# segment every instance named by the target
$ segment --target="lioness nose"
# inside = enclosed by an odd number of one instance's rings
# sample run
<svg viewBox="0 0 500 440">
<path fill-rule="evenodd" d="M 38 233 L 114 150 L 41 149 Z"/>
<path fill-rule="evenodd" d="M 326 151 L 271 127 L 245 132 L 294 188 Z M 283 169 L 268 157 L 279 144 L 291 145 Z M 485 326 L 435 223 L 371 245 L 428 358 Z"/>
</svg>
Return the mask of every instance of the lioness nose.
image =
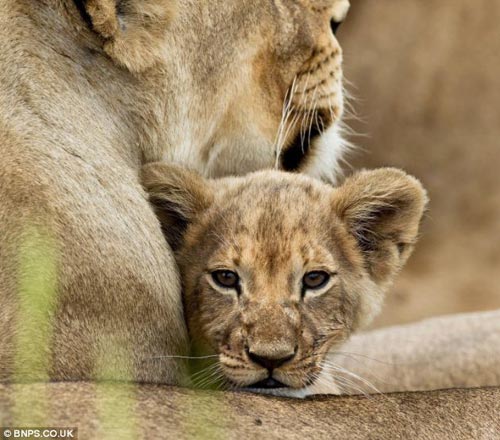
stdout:
<svg viewBox="0 0 500 440">
<path fill-rule="evenodd" d="M 247 353 L 250 359 L 257 364 L 271 371 L 279 367 L 292 359 L 295 355 L 297 350 L 296 349 L 292 352 L 285 353 L 281 353 L 274 355 L 265 355 L 254 352 L 250 349 L 247 349 Z"/>
</svg>

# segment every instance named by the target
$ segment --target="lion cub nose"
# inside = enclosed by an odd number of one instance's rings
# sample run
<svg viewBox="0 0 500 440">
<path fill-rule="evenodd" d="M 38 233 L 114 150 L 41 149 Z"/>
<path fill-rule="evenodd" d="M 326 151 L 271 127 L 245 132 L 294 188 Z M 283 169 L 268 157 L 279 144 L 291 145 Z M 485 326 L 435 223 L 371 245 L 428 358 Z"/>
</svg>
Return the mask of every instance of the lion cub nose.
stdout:
<svg viewBox="0 0 500 440">
<path fill-rule="evenodd" d="M 285 352 L 283 351 L 275 352 L 271 354 L 252 350 L 252 348 L 247 348 L 247 354 L 250 359 L 255 363 L 271 371 L 279 367 L 289 361 L 296 355 L 297 349 L 290 351 Z"/>
</svg>

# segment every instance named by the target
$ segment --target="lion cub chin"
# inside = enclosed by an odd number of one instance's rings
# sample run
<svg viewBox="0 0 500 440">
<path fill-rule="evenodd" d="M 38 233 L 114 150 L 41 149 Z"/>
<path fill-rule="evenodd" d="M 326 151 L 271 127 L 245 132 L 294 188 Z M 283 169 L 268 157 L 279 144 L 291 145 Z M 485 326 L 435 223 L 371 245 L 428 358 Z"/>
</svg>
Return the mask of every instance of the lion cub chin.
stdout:
<svg viewBox="0 0 500 440">
<path fill-rule="evenodd" d="M 185 312 L 191 338 L 197 354 L 210 360 L 210 364 L 196 373 L 192 382 L 198 386 L 222 385 L 232 388 L 248 388 L 292 395 L 312 387 L 317 391 L 335 391 L 334 375 L 325 362 L 325 355 L 343 343 L 355 331 L 368 324 L 380 310 L 385 291 L 412 251 L 427 202 L 426 193 L 419 181 L 399 170 L 390 168 L 358 172 L 337 188 L 305 176 L 275 171 L 262 171 L 243 177 L 208 180 L 188 170 L 156 162 L 143 167 L 143 182 L 158 215 L 168 242 L 175 252 L 182 277 Z M 330 383 L 321 384 L 326 371 L 330 375 Z"/>
</svg>

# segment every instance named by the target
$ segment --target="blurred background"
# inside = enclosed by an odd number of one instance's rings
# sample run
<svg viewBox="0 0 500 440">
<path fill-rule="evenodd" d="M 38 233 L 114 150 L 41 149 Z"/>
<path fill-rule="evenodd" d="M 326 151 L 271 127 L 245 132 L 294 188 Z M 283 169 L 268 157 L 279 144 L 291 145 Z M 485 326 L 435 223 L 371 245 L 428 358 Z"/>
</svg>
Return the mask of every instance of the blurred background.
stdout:
<svg viewBox="0 0 500 440">
<path fill-rule="evenodd" d="M 373 326 L 377 327 L 413 321 L 430 316 L 500 308 L 500 0 L 351 0 L 352 7 L 346 23 L 340 28 L 339 39 L 344 48 L 346 78 L 352 84 L 347 88 L 353 96 L 352 105 L 357 118 L 348 120 L 349 124 L 360 135 L 352 138 L 361 149 L 349 159 L 354 167 L 374 167 L 388 165 L 400 167 L 420 178 L 429 192 L 431 204 L 417 249 L 389 295 L 384 312 Z"/>
</svg>

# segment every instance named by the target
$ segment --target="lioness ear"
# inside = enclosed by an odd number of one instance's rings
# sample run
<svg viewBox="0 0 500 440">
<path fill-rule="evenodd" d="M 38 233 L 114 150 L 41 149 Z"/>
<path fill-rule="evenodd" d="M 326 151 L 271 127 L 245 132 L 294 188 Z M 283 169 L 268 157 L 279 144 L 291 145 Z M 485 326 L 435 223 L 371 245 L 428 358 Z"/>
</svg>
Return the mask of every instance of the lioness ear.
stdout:
<svg viewBox="0 0 500 440">
<path fill-rule="evenodd" d="M 385 168 L 372 171 L 362 171 L 347 179 L 344 184 L 335 191 L 334 198 L 334 210 L 346 224 L 350 232 L 355 236 L 371 276 L 379 284 L 390 282 L 394 276 L 410 256 L 417 238 L 422 217 L 428 201 L 426 192 L 418 180 L 397 169 L 389 168 Z"/>
<path fill-rule="evenodd" d="M 213 200 L 213 194 L 209 182 L 196 173 L 181 167 L 157 162 L 143 166 L 141 174 L 142 183 L 149 195 L 149 199 L 160 221 L 165 237 L 174 251 L 181 244 L 186 227 L 199 215 L 210 206 Z"/>
<path fill-rule="evenodd" d="M 104 49 L 107 54 L 119 64 L 134 72 L 142 71 L 154 65 L 161 57 L 165 43 L 165 36 L 170 22 L 175 14 L 176 0 L 84 0 L 87 13 L 91 19 L 94 30 L 100 34 L 105 40 Z"/>
</svg>

